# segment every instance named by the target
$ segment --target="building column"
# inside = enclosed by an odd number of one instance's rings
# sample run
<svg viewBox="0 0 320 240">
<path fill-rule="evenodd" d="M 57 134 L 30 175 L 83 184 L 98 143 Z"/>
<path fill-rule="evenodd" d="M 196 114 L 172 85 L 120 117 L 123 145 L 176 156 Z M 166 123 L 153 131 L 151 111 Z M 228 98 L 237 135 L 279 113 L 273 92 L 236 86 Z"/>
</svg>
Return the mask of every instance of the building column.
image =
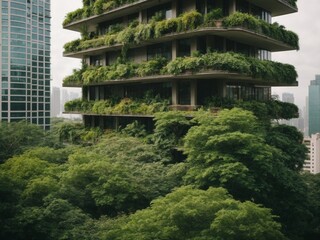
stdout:
<svg viewBox="0 0 320 240">
<path fill-rule="evenodd" d="M 191 80 L 190 84 L 190 88 L 191 94 L 190 92 L 191 99 L 190 104 L 191 102 L 191 106 L 196 106 L 197 104 L 197 80 Z"/>
<path fill-rule="evenodd" d="M 177 0 L 173 0 L 172 3 L 172 18 L 176 18 L 178 15 L 178 5 Z"/>
<path fill-rule="evenodd" d="M 189 55 L 193 56 L 192 55 L 196 50 L 197 52 L 197 38 L 193 37 L 195 38 L 193 38 L 189 41 L 191 41 L 190 51 L 191 49 L 191 54 Z"/>
<path fill-rule="evenodd" d="M 172 83 L 172 105 L 178 105 L 178 84 L 176 80 L 175 79 Z"/>
<path fill-rule="evenodd" d="M 139 13 L 139 22 L 142 23 L 147 23 L 147 19 L 148 21 L 147 16 L 147 11 L 145 10 L 141 10 Z"/>
<path fill-rule="evenodd" d="M 173 40 L 172 43 L 172 60 L 175 60 L 177 57 L 177 40 Z"/>
<path fill-rule="evenodd" d="M 230 15 L 236 12 L 236 0 L 230 0 L 229 11 L 229 13 Z"/>
</svg>

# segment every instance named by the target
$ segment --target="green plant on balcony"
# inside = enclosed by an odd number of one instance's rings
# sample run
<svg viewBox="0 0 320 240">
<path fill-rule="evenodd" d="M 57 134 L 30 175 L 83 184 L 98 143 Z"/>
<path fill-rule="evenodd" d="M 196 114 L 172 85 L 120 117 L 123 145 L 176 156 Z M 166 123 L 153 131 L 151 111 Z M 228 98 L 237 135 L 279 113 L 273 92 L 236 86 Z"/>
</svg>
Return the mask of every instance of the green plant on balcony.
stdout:
<svg viewBox="0 0 320 240">
<path fill-rule="evenodd" d="M 75 11 L 68 13 L 64 20 L 63 25 L 65 26 L 76 21 L 96 15 L 103 14 L 101 13 L 107 12 L 121 6 L 139 1 L 140 0 L 88 0 L 84 0 L 83 3 L 83 8 L 78 9 Z"/>
<path fill-rule="evenodd" d="M 283 83 L 295 83 L 297 76 L 295 69 L 292 65 L 248 57 L 241 54 L 231 52 L 223 53 L 211 52 L 204 55 L 179 58 L 176 59 L 167 63 L 166 60 L 162 58 L 158 58 L 138 64 L 127 62 L 129 63 L 118 62 L 110 66 L 88 67 L 74 72 L 74 75 L 67 77 L 64 81 L 64 85 L 81 84 L 87 85 L 89 84 L 113 80 L 117 80 L 126 79 L 134 77 L 140 77 L 165 74 L 174 75 L 179 75 L 191 72 L 192 73 L 215 71 L 219 71 L 242 74 L 250 77 L 257 78 L 262 80 Z"/>
<path fill-rule="evenodd" d="M 204 15 L 204 21 L 205 23 L 209 23 L 213 21 L 222 19 L 223 17 L 223 12 L 221 8 L 216 8 L 218 9 L 214 9 L 209 12 L 208 13 Z"/>
<path fill-rule="evenodd" d="M 164 36 L 168 34 L 176 33 L 193 30 L 199 28 L 210 26 L 215 26 L 215 22 L 216 18 L 220 17 L 220 10 L 218 9 L 213 11 L 212 15 L 205 15 L 203 21 L 203 16 L 199 13 L 195 11 L 191 11 L 183 14 L 176 18 L 169 19 L 158 22 L 152 21 L 146 24 L 132 24 L 116 34 L 116 31 L 122 29 L 119 28 L 103 36 L 89 40 L 75 40 L 64 45 L 65 53 L 75 52 L 92 48 L 106 46 L 104 47 L 112 46 L 116 44 L 121 44 L 128 48 L 127 46 L 139 44 L 146 41 Z M 246 28 L 250 30 L 270 37 L 283 42 L 298 49 L 299 47 L 299 38 L 295 33 L 285 30 L 285 28 L 276 23 L 270 24 L 249 14 L 241 13 L 238 12 L 222 19 L 223 27 L 228 28 L 239 27 Z"/>
<path fill-rule="evenodd" d="M 284 26 L 280 25 L 277 23 L 270 24 L 247 13 L 236 12 L 236 13 L 224 18 L 222 23 L 224 27 L 228 28 L 235 27 L 243 27 L 256 32 L 261 33 L 267 36 L 283 42 L 298 49 L 299 49 L 299 40 L 298 35 L 291 31 L 287 31 Z"/>
<path fill-rule="evenodd" d="M 159 112 L 168 111 L 169 100 L 165 99 L 161 99 L 159 96 L 155 96 L 153 100 L 149 100 L 145 98 L 141 99 L 122 98 L 119 102 L 115 103 L 110 99 L 107 100 L 89 101 L 78 99 L 70 101 L 65 104 L 65 111 L 70 112 L 77 112 L 97 114 L 131 114 L 135 115 L 140 114 L 153 114 Z"/>
<path fill-rule="evenodd" d="M 205 104 L 205 108 L 226 108 L 230 109 L 236 107 L 251 111 L 256 115 L 259 119 L 268 121 L 271 119 L 288 119 L 297 118 L 299 115 L 299 111 L 298 107 L 294 104 L 271 99 L 267 101 L 259 101 L 251 99 L 246 99 L 246 101 L 240 100 L 236 100 L 228 98 L 216 97 L 211 97 L 206 100 Z"/>
</svg>

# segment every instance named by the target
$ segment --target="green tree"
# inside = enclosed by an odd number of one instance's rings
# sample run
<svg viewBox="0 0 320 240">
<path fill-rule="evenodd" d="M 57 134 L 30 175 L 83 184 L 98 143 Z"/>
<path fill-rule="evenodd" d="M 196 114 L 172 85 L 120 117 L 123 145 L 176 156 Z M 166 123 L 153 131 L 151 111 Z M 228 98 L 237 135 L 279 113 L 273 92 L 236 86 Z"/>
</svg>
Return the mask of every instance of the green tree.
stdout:
<svg viewBox="0 0 320 240">
<path fill-rule="evenodd" d="M 1 122 L 0 125 L 0 163 L 4 161 L 13 156 L 21 153 L 28 148 L 40 145 L 44 145 L 46 143 L 45 138 L 45 132 L 39 127 L 23 121 L 15 122 L 11 123 Z"/>
<path fill-rule="evenodd" d="M 108 232 L 113 238 L 116 232 L 119 236 L 115 239 L 124 240 L 137 239 L 152 240 L 156 239 L 197 240 L 228 240 L 237 239 L 254 240 L 259 239 L 263 240 L 272 239 L 285 239 L 281 232 L 281 227 L 279 223 L 276 223 L 270 209 L 263 208 L 251 202 L 246 202 L 242 203 L 233 199 L 223 188 L 210 188 L 204 191 L 187 186 L 178 189 L 164 197 L 153 201 L 151 207 L 137 212 L 129 217 L 128 223 L 112 231 Z M 107 239 L 113 239 L 107 236 Z"/>
<path fill-rule="evenodd" d="M 184 150 L 187 155 L 188 170 L 184 180 L 189 184 L 194 184 L 199 187 L 205 189 L 211 186 L 224 187 L 237 199 L 244 200 L 250 200 L 256 202 L 273 209 L 274 213 L 280 216 L 280 220 L 283 225 L 286 232 L 293 239 L 298 239 L 307 231 L 308 227 L 307 223 L 312 217 L 306 197 L 306 187 L 295 167 L 294 171 L 289 168 L 289 160 L 294 161 L 293 166 L 298 160 L 290 158 L 290 152 L 268 144 L 266 140 L 267 133 L 265 128 L 251 112 L 236 108 L 229 110 L 223 110 L 216 116 L 209 113 L 204 113 L 194 119 L 199 123 L 190 129 L 185 138 Z M 282 132 L 275 134 L 281 136 Z M 277 131 L 276 127 L 272 130 Z"/>
</svg>

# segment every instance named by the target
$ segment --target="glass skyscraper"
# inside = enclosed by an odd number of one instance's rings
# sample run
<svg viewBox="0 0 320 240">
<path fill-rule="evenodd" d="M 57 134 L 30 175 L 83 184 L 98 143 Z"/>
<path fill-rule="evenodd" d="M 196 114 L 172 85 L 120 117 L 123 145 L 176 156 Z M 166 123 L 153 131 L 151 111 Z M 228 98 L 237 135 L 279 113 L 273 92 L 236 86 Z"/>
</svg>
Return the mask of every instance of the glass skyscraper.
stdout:
<svg viewBox="0 0 320 240">
<path fill-rule="evenodd" d="M 50 124 L 50 23 L 50 0 L 0 0 L 1 6 L 0 17 L 1 35 L 0 44 L 1 48 L 0 55 L 0 70 L 1 74 L 0 85 L 0 121 L 5 121 L 10 122 L 22 120 L 26 120 L 32 123 L 40 125 L 45 129 L 49 128 Z"/>
<path fill-rule="evenodd" d="M 309 107 L 309 137 L 313 134 L 320 133 L 320 75 L 316 75 L 314 80 L 312 80 L 309 86 L 309 104 L 308 109 Z"/>
</svg>

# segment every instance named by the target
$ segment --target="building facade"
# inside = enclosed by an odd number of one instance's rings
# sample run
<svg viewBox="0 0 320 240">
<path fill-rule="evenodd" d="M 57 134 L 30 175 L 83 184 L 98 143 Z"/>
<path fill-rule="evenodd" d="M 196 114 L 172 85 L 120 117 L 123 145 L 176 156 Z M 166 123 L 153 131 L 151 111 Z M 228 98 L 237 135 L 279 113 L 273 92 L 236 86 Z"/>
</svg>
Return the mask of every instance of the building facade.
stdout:
<svg viewBox="0 0 320 240">
<path fill-rule="evenodd" d="M 1 0 L 0 25 L 1 33 L 0 44 L 1 48 L 0 55 L 0 70 L 1 74 L 0 83 L 0 121 L 10 122 L 24 120 L 40 125 L 45 129 L 49 128 L 50 124 L 50 25 L 50 0 Z"/>
<path fill-rule="evenodd" d="M 64 23 L 64 28 L 82 33 L 82 38 L 65 44 L 64 56 L 83 59 L 83 67 L 64 80 L 64 87 L 82 87 L 83 99 L 66 105 L 66 111 L 83 113 L 85 125 L 115 128 L 134 120 L 147 121 L 154 113 L 165 109 L 184 110 L 194 110 L 202 106 L 212 106 L 213 103 L 222 99 L 243 100 L 269 100 L 271 95 L 271 86 L 296 86 L 297 75 L 293 66 L 271 61 L 271 52 L 294 50 L 299 48 L 297 35 L 272 22 L 272 17 L 297 12 L 295 1 L 277 0 L 260 1 L 246 0 L 129 0 L 117 5 L 110 6 L 107 0 L 101 5 L 101 1 L 84 1 L 84 8 L 68 14 Z"/>
<path fill-rule="evenodd" d="M 304 163 L 303 170 L 311 173 L 314 174 L 320 173 L 320 133 L 316 133 L 318 134 L 312 134 L 311 137 L 308 137 L 304 138 L 304 143 L 307 147 L 308 149 L 308 153 L 307 158 Z"/>
<path fill-rule="evenodd" d="M 312 80 L 309 86 L 308 104 L 308 108 L 309 132 L 309 137 L 313 134 L 320 133 L 320 75 L 316 75 L 314 80 Z"/>
</svg>

